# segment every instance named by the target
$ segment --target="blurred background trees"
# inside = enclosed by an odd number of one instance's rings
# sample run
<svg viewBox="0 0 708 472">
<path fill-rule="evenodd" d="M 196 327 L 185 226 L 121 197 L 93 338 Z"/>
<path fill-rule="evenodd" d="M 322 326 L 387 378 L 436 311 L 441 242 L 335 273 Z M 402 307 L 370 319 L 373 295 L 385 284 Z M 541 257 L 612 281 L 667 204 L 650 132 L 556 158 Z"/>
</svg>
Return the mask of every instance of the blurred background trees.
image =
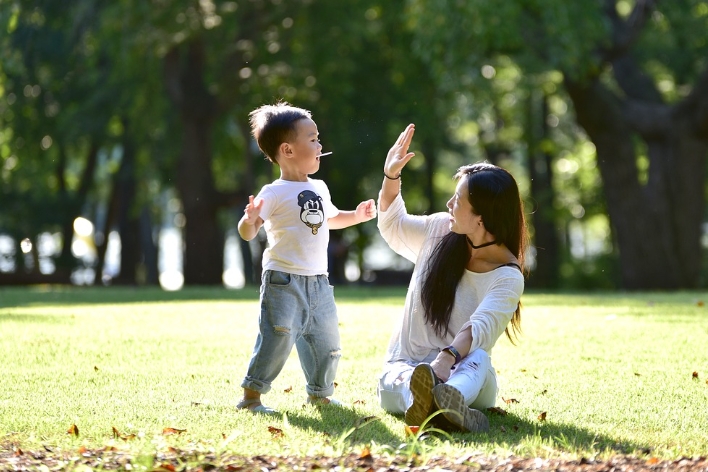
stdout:
<svg viewBox="0 0 708 472">
<path fill-rule="evenodd" d="M 332 151 L 315 177 L 327 180 L 337 207 L 348 208 L 377 195 L 385 152 L 406 123 L 416 122 L 415 157 L 406 171 L 404 192 L 411 212 L 441 211 L 455 186 L 451 176 L 459 165 L 485 159 L 510 169 L 521 183 L 533 236 L 529 287 L 663 289 L 704 287 L 705 160 L 708 140 L 707 2 L 695 0 L 669 2 L 600 0 L 576 3 L 520 0 L 506 2 L 409 0 L 401 3 L 381 0 L 95 1 L 0 0 L 0 283 L 158 284 L 172 289 L 183 284 L 257 284 L 263 241 L 241 242 L 234 230 L 248 196 L 277 176 L 277 169 L 265 161 L 249 135 L 248 113 L 257 106 L 282 99 L 313 111 L 325 150 Z M 383 283 L 384 269 L 408 267 L 382 247 L 374 222 L 332 233 L 332 279 Z M 241 260 L 242 276 L 233 275 L 234 259 Z"/>
</svg>

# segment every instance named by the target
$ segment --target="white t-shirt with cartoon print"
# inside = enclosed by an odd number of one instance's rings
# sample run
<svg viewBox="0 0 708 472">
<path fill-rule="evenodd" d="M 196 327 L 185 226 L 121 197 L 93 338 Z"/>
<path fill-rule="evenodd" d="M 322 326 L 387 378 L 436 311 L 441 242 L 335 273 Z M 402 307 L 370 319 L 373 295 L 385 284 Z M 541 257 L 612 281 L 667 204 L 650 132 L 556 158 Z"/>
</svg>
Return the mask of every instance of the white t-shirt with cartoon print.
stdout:
<svg viewBox="0 0 708 472">
<path fill-rule="evenodd" d="M 289 181 L 278 179 L 262 188 L 257 197 L 264 201 L 260 216 L 263 220 L 268 242 L 268 246 L 263 255 L 263 270 L 277 270 L 293 274 L 309 276 L 314 275 L 327 274 L 328 261 L 327 250 L 329 239 L 329 228 L 326 220 L 339 214 L 339 209 L 333 205 L 328 188 L 324 181 L 309 178 L 306 182 Z"/>
</svg>

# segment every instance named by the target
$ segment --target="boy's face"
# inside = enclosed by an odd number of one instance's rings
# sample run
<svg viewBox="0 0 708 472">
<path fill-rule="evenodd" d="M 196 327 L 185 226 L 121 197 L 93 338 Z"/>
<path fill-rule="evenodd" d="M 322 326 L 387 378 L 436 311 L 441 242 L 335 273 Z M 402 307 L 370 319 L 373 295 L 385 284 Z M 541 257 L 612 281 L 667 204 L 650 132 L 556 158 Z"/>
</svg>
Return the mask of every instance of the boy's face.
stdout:
<svg viewBox="0 0 708 472">
<path fill-rule="evenodd" d="M 314 121 L 308 118 L 298 120 L 295 124 L 296 134 L 295 138 L 288 143 L 288 152 L 278 160 L 283 171 L 300 175 L 307 175 L 316 173 L 319 169 L 320 161 L 319 155 L 321 154 L 322 146 L 319 141 L 319 135 L 317 127 Z"/>
</svg>

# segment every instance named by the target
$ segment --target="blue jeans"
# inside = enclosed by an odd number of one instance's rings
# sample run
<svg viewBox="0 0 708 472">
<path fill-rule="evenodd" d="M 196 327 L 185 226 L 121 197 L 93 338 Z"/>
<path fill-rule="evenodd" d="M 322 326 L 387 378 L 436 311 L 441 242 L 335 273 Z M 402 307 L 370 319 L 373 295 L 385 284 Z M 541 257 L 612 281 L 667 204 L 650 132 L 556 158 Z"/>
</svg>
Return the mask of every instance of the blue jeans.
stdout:
<svg viewBox="0 0 708 472">
<path fill-rule="evenodd" d="M 260 303 L 259 332 L 246 376 L 240 386 L 265 394 L 271 389 L 271 383 L 281 371 L 295 344 L 306 381 L 307 394 L 317 397 L 328 397 L 334 393 L 334 381 L 341 352 L 338 320 L 332 287 L 326 275 L 302 276 L 268 269 L 262 276 Z"/>
</svg>

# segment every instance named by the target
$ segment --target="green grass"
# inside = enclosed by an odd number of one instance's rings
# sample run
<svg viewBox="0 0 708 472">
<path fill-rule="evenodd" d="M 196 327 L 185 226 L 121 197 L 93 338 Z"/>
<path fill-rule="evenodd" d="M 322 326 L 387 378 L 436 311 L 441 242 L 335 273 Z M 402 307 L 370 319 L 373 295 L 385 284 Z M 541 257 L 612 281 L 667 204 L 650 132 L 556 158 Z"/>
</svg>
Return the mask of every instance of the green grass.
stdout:
<svg viewBox="0 0 708 472">
<path fill-rule="evenodd" d="M 0 288 L 0 448 L 72 450 L 113 446 L 139 454 L 171 447 L 249 455 L 335 455 L 368 447 L 375 453 L 463 456 L 474 452 L 549 457 L 607 457 L 614 454 L 645 455 L 667 459 L 708 454 L 705 429 L 708 424 L 708 312 L 708 293 L 638 294 L 526 294 L 523 299 L 523 335 L 517 347 L 502 338 L 492 354 L 501 384 L 498 404 L 508 415 L 490 414 L 490 434 L 459 434 L 436 438 L 406 437 L 403 419 L 381 411 L 375 396 L 377 377 L 391 332 L 403 305 L 404 289 L 336 288 L 344 355 L 340 365 L 335 396 L 352 406 L 346 408 L 305 406 L 304 380 L 295 351 L 263 402 L 285 413 L 271 418 L 234 409 L 256 335 L 258 310 L 257 290 L 188 289 L 167 293 L 156 289 Z M 180 434 L 163 435 L 164 428 L 186 430 Z M 66 433 L 74 423 L 80 431 L 77 438 Z M 361 421 L 372 415 L 377 421 Z"/>
</svg>

